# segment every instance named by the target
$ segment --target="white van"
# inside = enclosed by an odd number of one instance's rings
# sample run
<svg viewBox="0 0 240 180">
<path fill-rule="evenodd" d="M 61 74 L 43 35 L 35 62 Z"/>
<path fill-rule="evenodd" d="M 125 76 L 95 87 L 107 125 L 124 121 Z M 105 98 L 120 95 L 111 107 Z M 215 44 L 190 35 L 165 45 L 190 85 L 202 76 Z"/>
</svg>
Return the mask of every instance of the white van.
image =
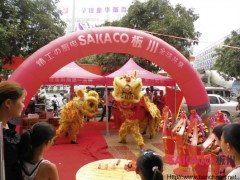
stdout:
<svg viewBox="0 0 240 180">
<path fill-rule="evenodd" d="M 205 87 L 205 88 L 207 92 L 207 94 L 217 94 L 223 97 L 227 100 L 232 100 L 232 92 L 229 90 L 225 88 L 221 87 Z"/>
</svg>

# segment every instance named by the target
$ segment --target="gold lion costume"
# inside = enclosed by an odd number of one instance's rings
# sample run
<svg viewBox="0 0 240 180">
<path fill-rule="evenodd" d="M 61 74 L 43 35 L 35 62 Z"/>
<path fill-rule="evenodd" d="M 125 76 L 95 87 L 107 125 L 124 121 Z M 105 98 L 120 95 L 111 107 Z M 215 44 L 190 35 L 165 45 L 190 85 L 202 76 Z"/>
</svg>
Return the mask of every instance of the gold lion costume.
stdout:
<svg viewBox="0 0 240 180">
<path fill-rule="evenodd" d="M 90 91 L 87 93 L 86 89 L 78 89 L 76 92 L 76 97 L 75 97 L 64 106 L 61 112 L 61 117 L 59 125 L 59 128 L 57 129 L 55 139 L 59 138 L 63 133 L 67 133 L 68 137 L 72 144 L 77 144 L 77 135 L 80 128 L 83 127 L 84 121 L 84 116 L 86 116 L 90 118 L 96 115 L 98 110 L 98 106 L 99 96 L 97 92 L 95 91 Z"/>
<path fill-rule="evenodd" d="M 128 75 L 123 76 L 114 78 L 113 86 L 114 90 L 112 94 L 116 102 L 116 106 L 122 112 L 125 119 L 124 123 L 121 126 L 119 132 L 120 139 L 120 143 L 126 143 L 127 134 L 131 131 L 134 139 L 139 147 L 143 149 L 145 144 L 141 133 L 140 132 L 140 123 L 142 127 L 148 126 L 150 137 L 154 135 L 159 124 L 161 117 L 160 112 L 156 105 L 150 102 L 148 97 L 143 96 L 142 89 L 142 79 L 136 77 L 137 73 L 138 72 L 134 71 L 132 76 Z"/>
</svg>

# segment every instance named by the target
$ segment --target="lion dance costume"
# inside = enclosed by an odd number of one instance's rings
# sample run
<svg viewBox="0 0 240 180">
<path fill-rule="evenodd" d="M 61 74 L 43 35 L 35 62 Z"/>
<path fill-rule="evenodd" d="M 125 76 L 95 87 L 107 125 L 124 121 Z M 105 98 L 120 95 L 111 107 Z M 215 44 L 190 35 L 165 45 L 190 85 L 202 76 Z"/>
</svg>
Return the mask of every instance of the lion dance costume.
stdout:
<svg viewBox="0 0 240 180">
<path fill-rule="evenodd" d="M 98 106 L 99 96 L 97 92 L 95 91 L 90 91 L 87 93 L 86 89 L 78 89 L 76 92 L 76 97 L 75 97 L 64 106 L 61 112 L 61 117 L 59 127 L 56 132 L 55 140 L 60 137 L 63 133 L 67 133 L 70 140 L 72 144 L 77 144 L 77 135 L 80 128 L 83 127 L 84 121 L 84 116 L 86 116 L 90 118 L 96 115 L 98 110 Z"/>
<path fill-rule="evenodd" d="M 114 90 L 112 94 L 116 102 L 116 105 L 122 113 L 125 119 L 124 123 L 121 126 L 119 132 L 120 139 L 120 143 L 126 143 L 126 140 L 128 132 L 131 131 L 134 139 L 139 147 L 143 149 L 145 144 L 141 133 L 140 132 L 140 126 L 142 127 L 149 126 L 149 132 L 151 138 L 156 132 L 161 117 L 160 112 L 156 105 L 150 102 L 148 97 L 143 96 L 142 89 L 142 82 L 141 78 L 136 78 L 137 73 L 138 72 L 134 71 L 132 76 L 128 75 L 123 76 L 115 78 L 113 84 Z"/>
</svg>

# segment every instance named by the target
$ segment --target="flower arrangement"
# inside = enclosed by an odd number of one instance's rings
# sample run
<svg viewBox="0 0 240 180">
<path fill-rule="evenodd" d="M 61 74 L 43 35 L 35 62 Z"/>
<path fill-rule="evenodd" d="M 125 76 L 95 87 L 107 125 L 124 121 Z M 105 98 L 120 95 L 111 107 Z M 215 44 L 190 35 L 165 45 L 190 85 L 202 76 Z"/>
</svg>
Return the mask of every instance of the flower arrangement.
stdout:
<svg viewBox="0 0 240 180">
<path fill-rule="evenodd" d="M 217 155 L 221 152 L 221 148 L 216 144 L 216 140 L 214 139 L 205 149 L 205 153 L 207 150 L 207 152 Z"/>
<path fill-rule="evenodd" d="M 220 124 L 229 124 L 232 122 L 226 117 L 228 116 L 224 116 L 226 115 L 220 111 L 216 112 L 216 113 L 211 119 L 211 129 L 212 129 L 216 126 Z"/>
<path fill-rule="evenodd" d="M 202 121 L 200 117 L 196 112 L 196 110 L 191 110 L 190 123 L 188 127 L 187 128 L 187 132 L 184 134 L 186 135 L 185 139 L 187 143 L 194 145 L 200 145 L 205 141 L 209 134 L 209 132 L 208 128 L 205 124 L 200 121 Z"/>
<path fill-rule="evenodd" d="M 215 138 L 213 134 L 211 134 L 204 143 L 203 145 L 204 149 L 205 152 L 209 152 L 209 153 L 217 155 L 221 152 L 221 148 L 216 144 L 216 142 Z M 220 124 L 230 124 L 231 122 L 221 111 L 217 111 L 215 115 L 211 117 L 211 129 L 214 129 L 214 127 Z"/>
<path fill-rule="evenodd" d="M 189 119 L 188 119 L 185 111 L 181 111 L 178 122 L 173 129 L 172 132 L 176 134 L 183 135 L 185 132 L 186 134 L 187 126 L 188 128 L 190 121 L 189 123 Z"/>
<path fill-rule="evenodd" d="M 161 119 L 159 127 L 162 128 L 164 127 L 164 124 L 168 130 L 172 129 L 175 122 L 174 118 L 172 117 L 172 113 L 168 106 L 165 106 L 163 109 L 163 113 Z"/>
</svg>

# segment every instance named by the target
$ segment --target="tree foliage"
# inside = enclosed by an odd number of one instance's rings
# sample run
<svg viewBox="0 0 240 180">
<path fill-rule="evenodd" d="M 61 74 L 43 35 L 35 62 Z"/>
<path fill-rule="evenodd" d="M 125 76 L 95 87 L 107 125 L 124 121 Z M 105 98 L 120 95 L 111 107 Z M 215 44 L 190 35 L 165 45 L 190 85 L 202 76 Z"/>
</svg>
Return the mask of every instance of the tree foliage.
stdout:
<svg viewBox="0 0 240 180">
<path fill-rule="evenodd" d="M 191 9 L 187 9 L 179 5 L 174 7 L 170 4 L 168 0 L 150 0 L 145 2 L 136 1 L 129 7 L 128 12 L 121 20 L 112 22 L 107 22 L 103 25 L 108 26 L 115 26 L 126 27 L 134 29 L 142 30 L 152 34 L 162 39 L 174 47 L 178 50 L 187 58 L 189 57 L 189 52 L 188 48 L 192 42 L 190 42 L 185 39 L 173 38 L 169 36 L 164 36 L 168 35 L 190 39 L 195 39 L 196 35 L 194 27 L 194 21 L 198 20 L 198 15 L 193 13 L 195 12 Z M 111 71 L 115 70 L 116 66 L 120 66 L 126 62 L 129 59 L 130 55 L 118 54 L 113 53 L 104 54 L 95 56 L 96 60 L 95 62 L 101 65 L 107 69 Z M 144 61 L 138 57 L 134 57 L 134 60 L 137 60 L 139 65 L 151 71 L 155 72 L 159 70 L 157 66 L 151 63 Z"/>
<path fill-rule="evenodd" d="M 0 60 L 4 58 L 6 61 L 3 63 L 12 63 L 12 56 L 18 56 L 27 57 L 37 50 L 51 41 L 63 35 L 66 24 L 60 19 L 61 11 L 57 7 L 58 0 L 1 0 L 0 3 Z"/>
<path fill-rule="evenodd" d="M 240 49 L 238 48 L 232 48 L 235 47 L 240 47 L 240 34 L 239 34 L 235 31 L 234 30 L 231 34 L 231 37 L 227 38 L 224 42 L 224 45 L 226 45 L 221 47 L 221 48 L 216 49 L 216 54 L 217 58 L 214 65 L 214 69 L 215 69 L 222 75 L 224 79 L 229 80 L 234 79 L 232 78 L 239 79 L 240 79 Z"/>
<path fill-rule="evenodd" d="M 118 68 L 124 65 L 130 58 L 134 58 L 135 62 L 142 67 L 146 67 L 146 69 L 153 71 L 153 72 L 158 70 L 158 68 L 157 66 L 153 66 L 150 61 L 145 61 L 141 58 L 139 57 L 135 57 L 129 54 L 124 54 L 110 53 L 106 53 L 104 54 L 100 54 L 93 56 L 95 57 L 90 56 L 89 59 L 90 57 L 92 61 L 90 62 L 96 62 L 102 66 L 104 72 L 111 73 L 115 71 Z M 89 63 L 86 63 L 87 60 L 85 59 L 85 63 L 87 64 Z M 82 59 L 81 62 L 82 64 Z"/>
</svg>

